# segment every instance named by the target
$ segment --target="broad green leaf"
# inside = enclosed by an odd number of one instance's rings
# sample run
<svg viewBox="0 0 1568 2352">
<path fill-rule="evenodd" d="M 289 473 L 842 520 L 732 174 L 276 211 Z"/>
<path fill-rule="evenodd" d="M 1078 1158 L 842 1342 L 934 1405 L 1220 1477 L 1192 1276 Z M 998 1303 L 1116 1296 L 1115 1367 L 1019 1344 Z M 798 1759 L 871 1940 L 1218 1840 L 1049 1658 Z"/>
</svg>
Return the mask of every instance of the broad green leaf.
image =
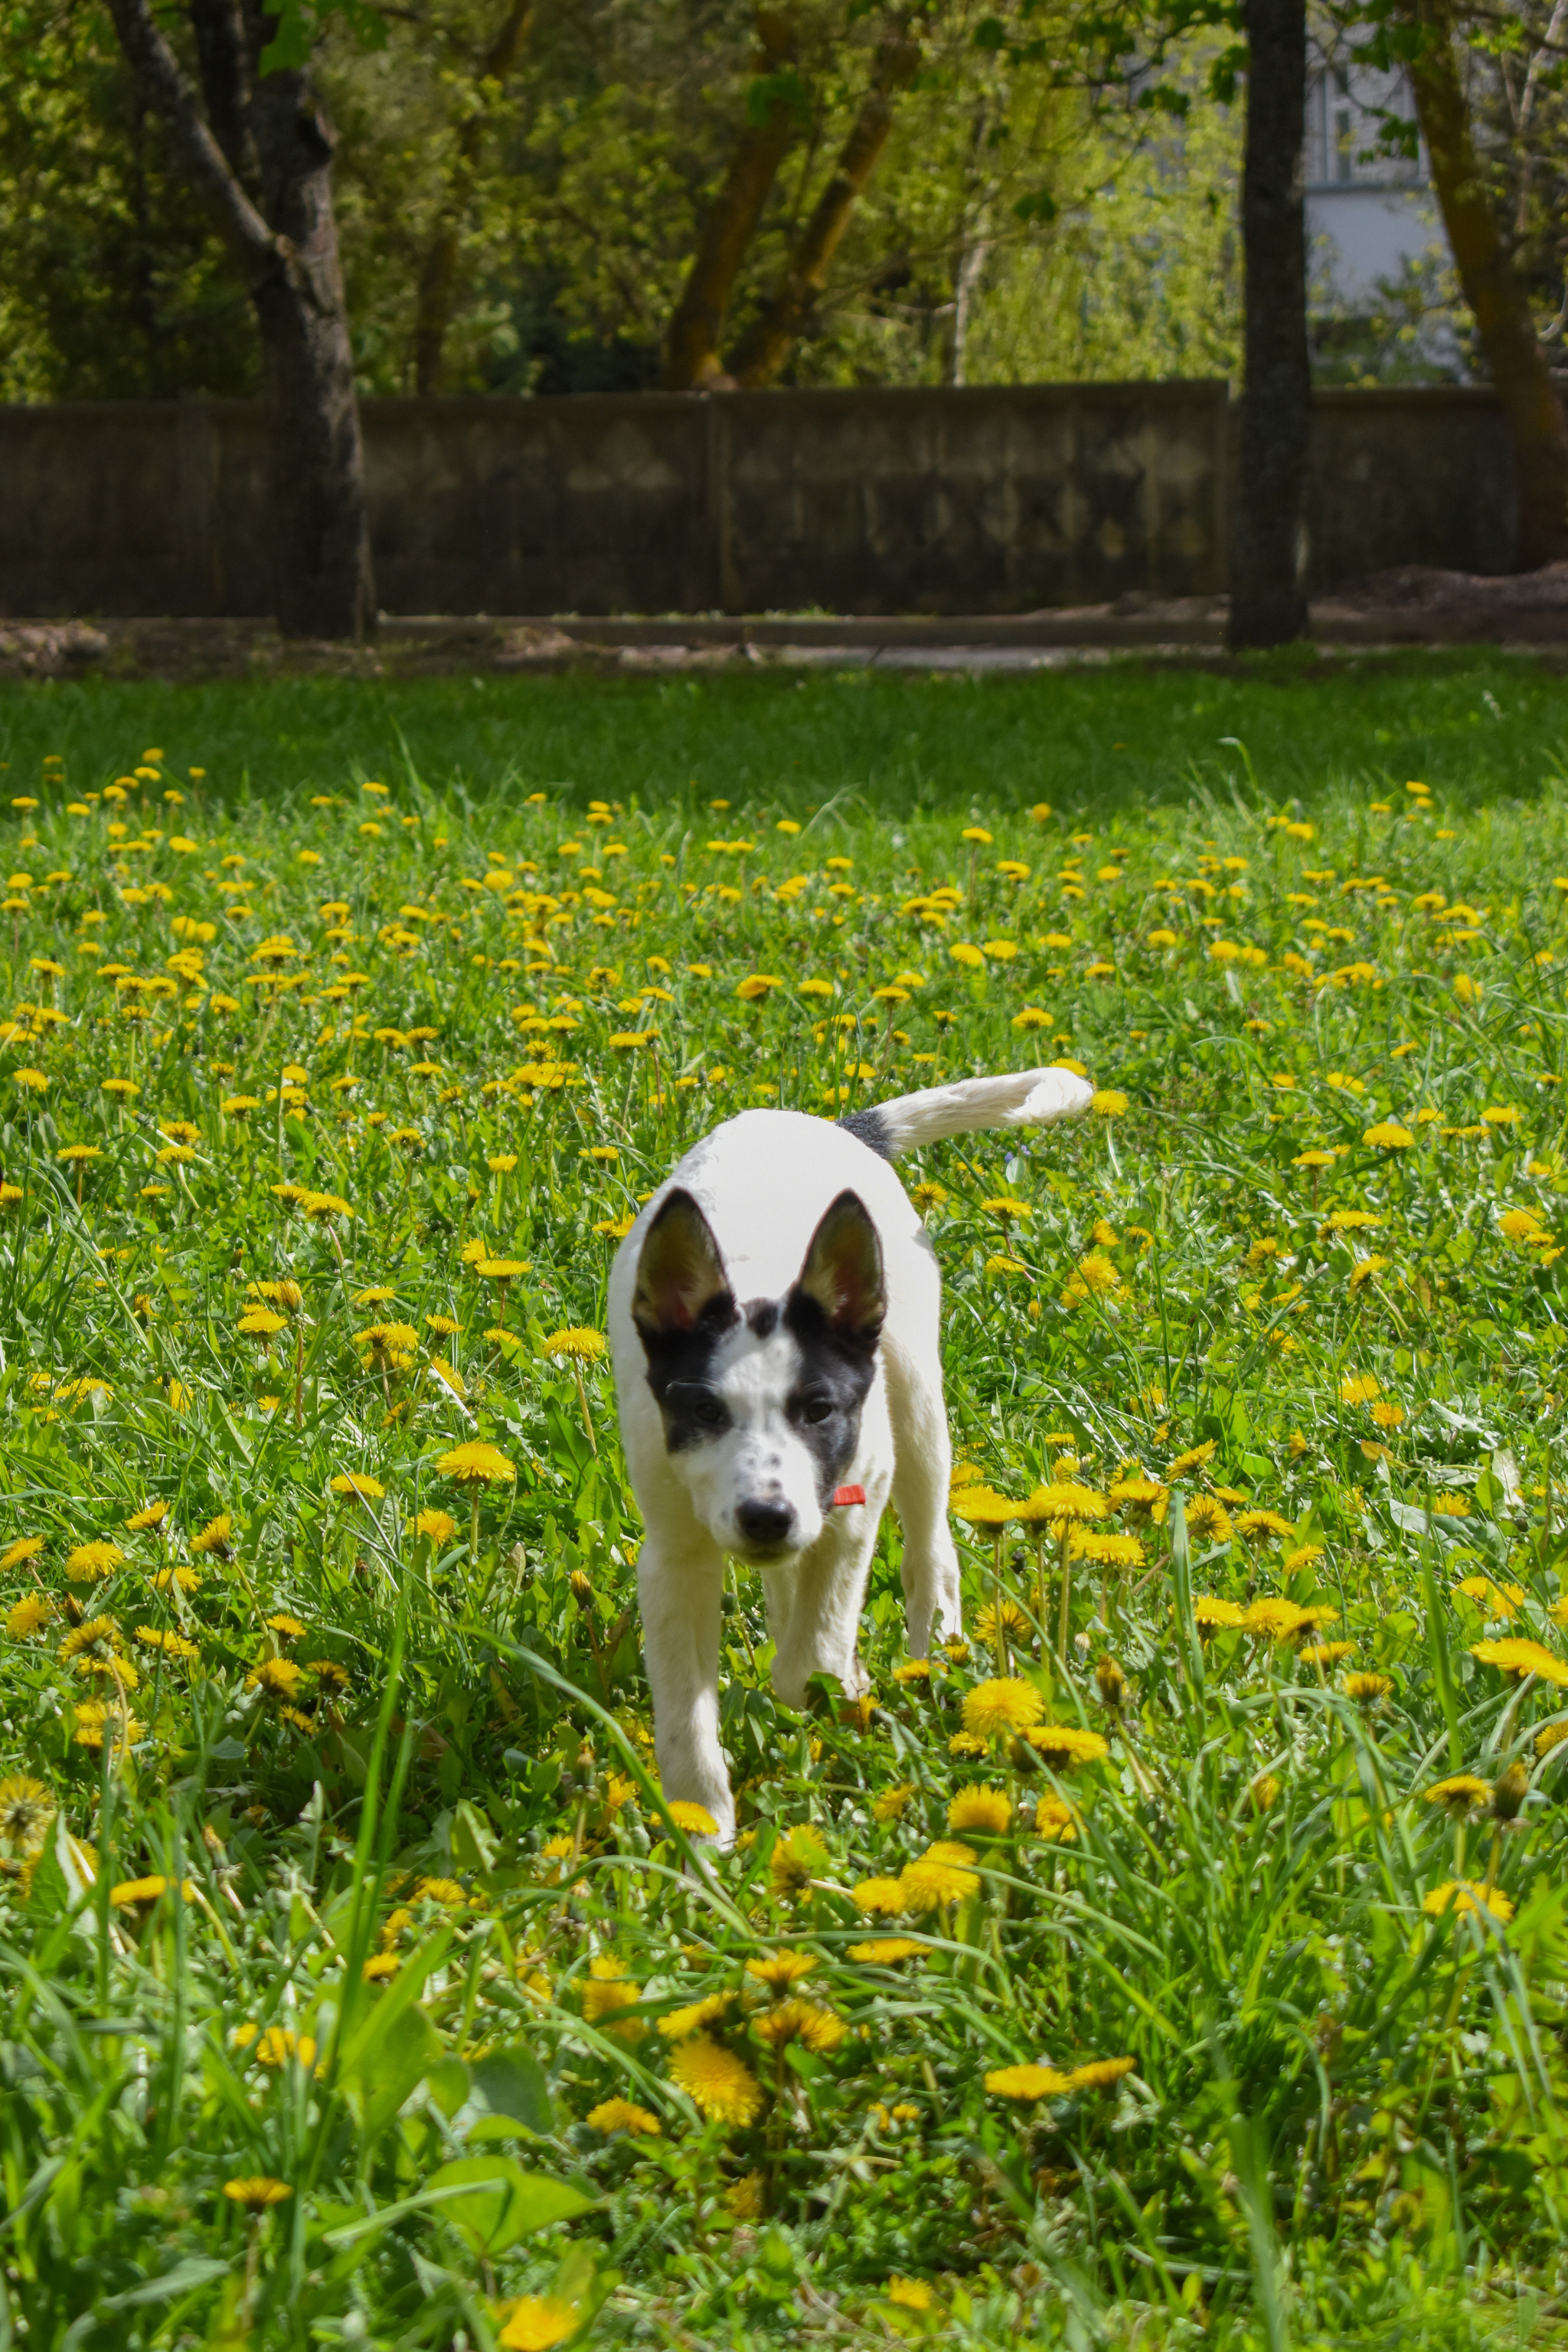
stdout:
<svg viewBox="0 0 1568 2352">
<path fill-rule="evenodd" d="M 357 2092 L 363 2127 L 367 2138 L 373 2140 L 392 2119 L 427 2071 L 443 2056 L 444 2045 L 426 2011 L 415 2003 L 397 2015 L 347 2078 Z"/>
<path fill-rule="evenodd" d="M 463 2158 L 440 2168 L 426 2183 L 426 2194 L 464 2189 L 467 2194 L 442 2196 L 439 2210 L 458 2227 L 477 2254 L 491 2257 L 501 2252 L 522 2237 L 590 2210 L 590 2200 L 567 2185 L 542 2175 L 525 2173 L 510 2157 L 492 2155 Z"/>
</svg>

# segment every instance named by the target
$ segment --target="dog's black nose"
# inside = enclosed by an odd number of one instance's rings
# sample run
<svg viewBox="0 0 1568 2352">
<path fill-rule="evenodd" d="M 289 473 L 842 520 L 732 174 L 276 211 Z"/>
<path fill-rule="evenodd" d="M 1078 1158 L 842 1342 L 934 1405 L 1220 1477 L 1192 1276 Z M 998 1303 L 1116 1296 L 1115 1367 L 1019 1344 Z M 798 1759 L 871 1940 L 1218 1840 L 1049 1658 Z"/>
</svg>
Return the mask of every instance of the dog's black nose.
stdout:
<svg viewBox="0 0 1568 2352">
<path fill-rule="evenodd" d="M 740 1531 L 748 1542 L 764 1547 L 781 1545 L 793 1531 L 795 1520 L 795 1509 L 788 1503 L 750 1499 L 739 1506 L 737 1519 Z"/>
</svg>

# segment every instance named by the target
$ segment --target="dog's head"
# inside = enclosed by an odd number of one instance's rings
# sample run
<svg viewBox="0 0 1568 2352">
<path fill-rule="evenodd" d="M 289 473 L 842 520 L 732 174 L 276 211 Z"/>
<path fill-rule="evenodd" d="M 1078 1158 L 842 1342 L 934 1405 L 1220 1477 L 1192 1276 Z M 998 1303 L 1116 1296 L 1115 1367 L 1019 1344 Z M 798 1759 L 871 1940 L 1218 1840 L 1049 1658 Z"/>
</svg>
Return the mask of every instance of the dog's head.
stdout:
<svg viewBox="0 0 1568 2352">
<path fill-rule="evenodd" d="M 702 1523 L 723 1549 L 760 1566 L 784 1559 L 816 1542 L 835 1488 L 854 1459 L 886 1307 L 882 1255 L 876 1228 L 858 1194 L 846 1190 L 828 1206 L 811 1240 L 798 1277 L 782 1298 L 737 1303 L 712 1231 L 692 1195 L 678 1188 L 665 1199 L 644 1238 L 631 1310 L 647 1358 L 649 1385 L 662 1413 L 668 1454 Z"/>
</svg>

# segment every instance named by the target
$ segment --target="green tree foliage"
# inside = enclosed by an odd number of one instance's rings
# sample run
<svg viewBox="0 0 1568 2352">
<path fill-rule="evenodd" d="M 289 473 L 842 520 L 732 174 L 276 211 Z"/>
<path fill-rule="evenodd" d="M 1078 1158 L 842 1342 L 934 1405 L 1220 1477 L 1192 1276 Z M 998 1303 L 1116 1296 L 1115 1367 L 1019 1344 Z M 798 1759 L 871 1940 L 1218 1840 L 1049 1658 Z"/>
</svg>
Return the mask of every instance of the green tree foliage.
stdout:
<svg viewBox="0 0 1568 2352">
<path fill-rule="evenodd" d="M 190 202 L 156 121 L 139 98 L 106 13 L 90 5 L 68 12 L 24 0 L 7 13 L 6 68 L 0 79 L 0 398 L 10 401 L 76 397 L 169 397 L 183 392 L 246 395 L 258 387 L 260 356 L 246 293 Z"/>
<path fill-rule="evenodd" d="M 994 0 L 952 0 L 923 21 L 921 71 L 894 104 L 892 131 L 784 380 L 824 384 L 1228 372 L 1237 348 L 1238 294 L 1232 222 L 1240 131 L 1230 109 L 1205 102 L 1227 37 L 1200 28 L 1165 65 L 1160 108 L 1140 103 L 1152 85 L 1075 46 L 1071 12 L 1013 9 L 1000 43 Z M 450 0 L 426 22 L 391 21 L 385 49 L 368 55 L 333 38 L 324 77 L 341 133 L 339 198 L 363 383 L 374 391 L 411 390 L 418 268 L 447 194 L 463 127 L 482 109 L 486 126 L 462 236 L 458 307 L 447 358 L 449 388 L 547 392 L 641 387 L 658 381 L 666 337 L 700 234 L 756 96 L 754 16 L 736 0 L 597 0 L 570 12 L 552 0 L 536 9 L 517 70 L 502 91 L 474 76 L 501 12 L 499 1 Z M 862 101 L 883 16 L 833 9 L 805 22 L 795 79 L 801 121 L 740 274 L 728 333 L 738 343 L 773 289 Z"/>
</svg>

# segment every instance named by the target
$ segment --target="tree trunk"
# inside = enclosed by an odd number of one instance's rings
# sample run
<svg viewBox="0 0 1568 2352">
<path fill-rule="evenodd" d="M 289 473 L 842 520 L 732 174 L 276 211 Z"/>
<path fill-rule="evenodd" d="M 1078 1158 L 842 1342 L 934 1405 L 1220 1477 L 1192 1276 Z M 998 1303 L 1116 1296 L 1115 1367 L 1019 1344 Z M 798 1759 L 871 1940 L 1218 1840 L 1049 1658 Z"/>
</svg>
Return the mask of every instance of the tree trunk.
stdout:
<svg viewBox="0 0 1568 2352">
<path fill-rule="evenodd" d="M 729 374 L 743 388 L 763 388 L 774 382 L 808 322 L 826 282 L 832 261 L 892 128 L 894 96 L 912 80 L 920 61 L 919 45 L 906 35 L 889 38 L 879 47 L 871 84 L 844 144 L 834 171 L 790 257 L 785 271 L 767 307 L 742 339 L 730 361 Z"/>
<path fill-rule="evenodd" d="M 1248 46 L 1245 159 L 1242 205 L 1245 286 L 1245 373 L 1235 514 L 1231 536 L 1229 644 L 1234 648 L 1275 646 L 1303 635 L 1307 627 L 1305 513 L 1310 432 L 1310 381 L 1306 314 L 1306 249 L 1302 163 L 1306 85 L 1306 0 L 1244 0 L 1243 17 Z"/>
<path fill-rule="evenodd" d="M 665 389 L 681 391 L 729 388 L 719 352 L 730 301 L 779 169 L 798 125 L 797 109 L 783 95 L 773 95 L 760 121 L 749 119 L 736 146 L 726 178 L 710 211 L 669 330 L 664 377 Z M 795 45 L 793 18 L 779 13 L 761 12 L 756 22 L 761 46 L 758 76 L 778 75 L 790 64 Z"/>
<path fill-rule="evenodd" d="M 1518 508 L 1517 564 L 1525 571 L 1568 556 L 1568 427 L 1533 322 L 1525 289 L 1515 273 L 1477 163 L 1447 0 L 1416 0 L 1411 17 L 1425 37 L 1411 70 L 1418 117 L 1452 254 L 1495 388 L 1502 405 L 1513 455 Z"/>
<path fill-rule="evenodd" d="M 357 403 L 331 192 L 332 132 L 301 73 L 288 69 L 258 78 L 255 64 L 270 27 L 257 0 L 241 16 L 235 0 L 190 0 L 206 111 L 154 18 L 149 0 L 109 0 L 118 37 L 147 101 L 159 117 L 199 201 L 244 278 L 258 320 L 272 428 L 275 597 L 278 624 L 284 634 L 359 638 L 374 625 L 374 605 Z"/>
<path fill-rule="evenodd" d="M 988 250 L 982 223 L 966 229 L 959 244 L 953 269 L 953 297 L 944 350 L 942 381 L 949 385 L 961 388 L 965 383 L 969 324 L 973 302 L 979 288 Z"/>
<path fill-rule="evenodd" d="M 414 347 L 416 390 L 423 396 L 433 396 L 442 389 L 445 343 L 453 314 L 462 226 L 468 214 L 486 124 L 483 103 L 477 103 L 458 132 L 457 162 L 441 216 L 422 266 L 417 291 Z M 516 64 L 532 14 L 532 0 L 513 0 L 477 74 L 481 101 L 488 85 L 503 89 Z"/>
</svg>

